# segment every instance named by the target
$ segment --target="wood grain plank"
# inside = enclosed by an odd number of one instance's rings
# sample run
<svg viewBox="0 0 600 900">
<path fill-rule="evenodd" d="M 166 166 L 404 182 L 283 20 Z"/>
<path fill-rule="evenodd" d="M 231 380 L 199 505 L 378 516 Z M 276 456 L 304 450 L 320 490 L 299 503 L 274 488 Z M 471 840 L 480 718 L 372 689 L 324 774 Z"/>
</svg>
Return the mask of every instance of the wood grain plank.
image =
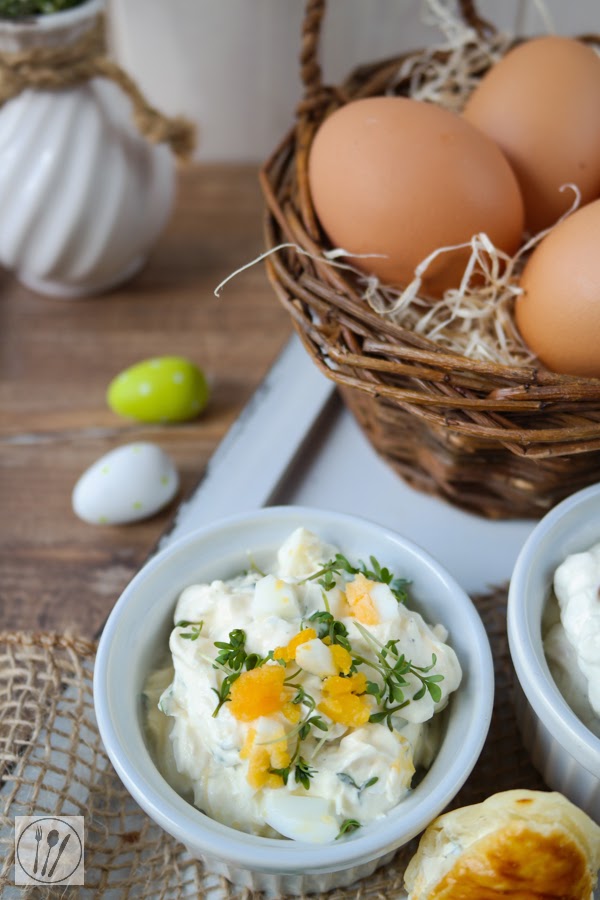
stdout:
<svg viewBox="0 0 600 900">
<path fill-rule="evenodd" d="M 262 250 L 262 204 L 254 166 L 198 165 L 181 172 L 174 214 L 148 262 L 134 280 L 107 295 L 75 301 L 45 298 L 22 287 L 10 273 L 0 272 L 0 624 L 5 628 L 72 630 L 88 638 L 97 631 L 123 588 L 154 548 L 161 534 L 170 526 L 178 502 L 188 496 L 199 480 L 210 456 L 292 333 L 289 319 L 275 298 L 260 264 L 229 281 L 218 300 L 212 292 L 234 270 L 257 257 Z M 71 491 L 81 472 L 100 455 L 124 443 L 141 439 L 155 442 L 171 455 L 181 475 L 181 492 L 171 506 L 146 522 L 120 527 L 92 527 L 76 519 L 70 504 Z M 105 393 L 112 376 L 140 359 L 166 354 L 184 355 L 203 367 L 212 385 L 212 397 L 206 412 L 194 422 L 168 426 L 145 425 L 118 417 L 106 406 Z"/>
</svg>

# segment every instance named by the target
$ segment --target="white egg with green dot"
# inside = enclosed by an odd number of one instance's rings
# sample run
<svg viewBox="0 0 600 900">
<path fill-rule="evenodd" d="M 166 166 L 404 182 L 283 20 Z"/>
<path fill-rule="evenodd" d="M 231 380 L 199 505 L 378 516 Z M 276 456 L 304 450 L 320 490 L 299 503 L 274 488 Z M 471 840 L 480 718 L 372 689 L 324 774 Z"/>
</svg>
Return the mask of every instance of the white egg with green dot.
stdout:
<svg viewBox="0 0 600 900">
<path fill-rule="evenodd" d="M 121 446 L 109 452 L 96 461 L 81 475 L 74 488 L 72 496 L 73 509 L 77 516 L 87 523 L 102 525 L 118 525 L 138 521 L 154 515 L 174 498 L 179 488 L 179 475 L 170 457 L 157 445 L 147 442 L 137 442 Z"/>
</svg>

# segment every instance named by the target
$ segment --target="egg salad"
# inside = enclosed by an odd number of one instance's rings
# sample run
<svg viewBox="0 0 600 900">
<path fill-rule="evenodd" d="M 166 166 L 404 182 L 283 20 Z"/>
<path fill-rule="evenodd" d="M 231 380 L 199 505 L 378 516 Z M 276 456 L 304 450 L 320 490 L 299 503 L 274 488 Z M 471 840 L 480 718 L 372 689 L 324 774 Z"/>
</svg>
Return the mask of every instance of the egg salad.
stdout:
<svg viewBox="0 0 600 900">
<path fill-rule="evenodd" d="M 408 585 L 371 557 L 369 564 L 351 562 L 337 549 L 304 528 L 298 528 L 284 541 L 267 573 L 254 568 L 230 580 L 188 586 L 178 598 L 169 646 L 173 664 L 152 676 L 145 693 L 151 699 L 148 727 L 154 738 L 155 754 L 166 778 L 208 816 L 247 833 L 312 842 L 331 842 L 384 815 L 410 791 L 417 772 L 429 768 L 441 737 L 438 714 L 461 682 L 461 668 L 443 625 L 431 625 L 406 605 Z"/>
<path fill-rule="evenodd" d="M 574 712 L 593 733 L 600 736 L 600 542 L 585 552 L 570 554 L 556 569 L 553 581 L 554 595 L 545 622 L 544 650 L 555 681 L 566 701 Z"/>
</svg>

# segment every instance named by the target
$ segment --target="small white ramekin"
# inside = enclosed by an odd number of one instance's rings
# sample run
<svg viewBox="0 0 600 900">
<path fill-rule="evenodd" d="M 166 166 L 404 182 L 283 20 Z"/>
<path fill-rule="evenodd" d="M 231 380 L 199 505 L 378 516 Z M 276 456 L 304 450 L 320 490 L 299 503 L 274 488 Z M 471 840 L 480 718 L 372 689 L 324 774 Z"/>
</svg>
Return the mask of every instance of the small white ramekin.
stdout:
<svg viewBox="0 0 600 900">
<path fill-rule="evenodd" d="M 578 492 L 560 503 L 544 516 L 534 528 L 518 555 L 510 582 L 507 615 L 508 636 L 511 656 L 517 677 L 515 685 L 515 701 L 517 717 L 524 743 L 534 764 L 549 787 L 562 793 L 600 824 L 600 740 L 583 724 L 566 703 L 552 677 L 543 649 L 542 616 L 551 592 L 555 570 L 568 555 L 586 550 L 600 540 L 600 483 Z"/>
<path fill-rule="evenodd" d="M 224 520 L 180 539 L 152 559 L 126 588 L 108 619 L 97 652 L 94 680 L 95 706 L 99 730 L 112 763 L 125 786 L 147 814 L 202 861 L 208 871 L 224 875 L 237 886 L 273 894 L 323 891 L 351 884 L 390 859 L 394 851 L 417 835 L 448 805 L 472 771 L 488 732 L 493 701 L 493 667 L 489 641 L 477 612 L 464 591 L 426 552 L 390 531 L 353 516 L 292 506 L 268 508 Z M 411 606 L 422 612 L 428 621 L 445 625 L 464 672 L 463 681 L 444 712 L 445 722 L 441 746 L 431 769 L 405 800 L 383 818 L 336 842 L 320 845 L 265 838 L 242 833 L 210 819 L 179 796 L 160 775 L 148 751 L 142 721 L 141 692 L 148 673 L 164 655 L 173 621 L 174 604 L 183 587 L 196 581 L 230 577 L 248 566 L 248 552 L 258 562 L 274 552 L 294 529 L 302 525 L 339 547 L 350 559 L 367 559 L 371 553 L 398 575 L 411 579 Z"/>
</svg>

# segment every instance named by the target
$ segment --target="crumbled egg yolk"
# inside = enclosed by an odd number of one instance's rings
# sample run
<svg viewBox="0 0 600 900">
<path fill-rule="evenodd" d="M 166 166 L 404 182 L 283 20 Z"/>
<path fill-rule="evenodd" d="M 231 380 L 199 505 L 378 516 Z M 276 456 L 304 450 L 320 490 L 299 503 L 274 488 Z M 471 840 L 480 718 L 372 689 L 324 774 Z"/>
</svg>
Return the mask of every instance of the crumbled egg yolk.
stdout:
<svg viewBox="0 0 600 900">
<path fill-rule="evenodd" d="M 346 585 L 346 597 L 350 607 L 350 614 L 363 624 L 370 625 L 375 625 L 380 623 L 380 619 L 377 608 L 370 595 L 371 589 L 375 586 L 375 582 L 365 577 L 362 573 L 358 573 L 353 580 Z"/>
<path fill-rule="evenodd" d="M 265 665 L 241 673 L 231 686 L 230 693 L 229 710 L 234 717 L 241 721 L 249 722 L 261 716 L 268 716 L 281 711 L 290 701 L 293 692 L 284 686 L 286 672 L 284 667 L 277 665 Z"/>
<path fill-rule="evenodd" d="M 348 677 L 334 676 L 330 676 L 324 680 L 322 687 L 324 693 L 335 696 L 343 695 L 352 693 L 357 694 L 362 694 L 366 691 L 367 679 L 363 672 L 358 672 Z"/>
<path fill-rule="evenodd" d="M 264 788 L 277 789 L 283 787 L 284 783 L 282 776 L 269 770 L 286 768 L 291 760 L 283 730 L 281 732 L 281 739 L 272 741 L 264 745 L 256 745 L 256 728 L 250 728 L 248 732 L 243 746 L 240 752 L 240 758 L 249 760 L 247 779 L 250 786 L 257 790 Z"/>
<path fill-rule="evenodd" d="M 325 679 L 322 686 L 323 696 L 321 702 L 317 705 L 318 710 L 328 716 L 334 722 L 350 727 L 360 727 L 368 722 L 371 712 L 371 708 L 368 698 L 364 693 L 366 689 L 367 680 L 364 673 L 356 673 L 348 677 L 332 676 Z"/>
<path fill-rule="evenodd" d="M 352 665 L 352 657 L 349 651 L 337 644 L 329 645 L 334 664 L 338 672 L 340 672 L 345 675 L 349 675 L 348 674 Z"/>
</svg>

